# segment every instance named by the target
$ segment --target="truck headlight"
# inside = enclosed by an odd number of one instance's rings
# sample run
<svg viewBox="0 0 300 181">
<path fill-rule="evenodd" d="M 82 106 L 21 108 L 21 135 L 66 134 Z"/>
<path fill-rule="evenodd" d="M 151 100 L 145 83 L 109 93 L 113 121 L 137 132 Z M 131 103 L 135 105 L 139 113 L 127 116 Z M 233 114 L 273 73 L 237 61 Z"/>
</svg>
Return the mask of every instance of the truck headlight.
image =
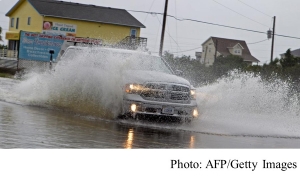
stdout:
<svg viewBox="0 0 300 181">
<path fill-rule="evenodd" d="M 195 89 L 191 89 L 190 91 L 191 99 L 196 99 L 196 90 Z"/>
<path fill-rule="evenodd" d="M 126 84 L 125 87 L 125 92 L 129 94 L 137 94 L 141 93 L 142 90 L 144 90 L 144 86 L 140 84 Z"/>
<path fill-rule="evenodd" d="M 197 118 L 199 114 L 197 109 L 196 107 L 193 111 L 193 117 L 196 118 Z"/>
</svg>

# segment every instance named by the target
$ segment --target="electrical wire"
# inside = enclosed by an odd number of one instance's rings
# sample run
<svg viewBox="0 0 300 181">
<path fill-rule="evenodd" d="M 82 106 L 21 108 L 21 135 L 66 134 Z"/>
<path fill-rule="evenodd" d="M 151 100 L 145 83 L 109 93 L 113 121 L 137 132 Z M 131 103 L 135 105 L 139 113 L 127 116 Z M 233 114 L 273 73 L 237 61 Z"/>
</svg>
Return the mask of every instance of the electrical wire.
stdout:
<svg viewBox="0 0 300 181">
<path fill-rule="evenodd" d="M 264 39 L 266 40 L 257 41 L 259 42 L 247 43 L 248 44 L 255 44 L 263 42 L 268 40 L 270 39 Z"/>
<path fill-rule="evenodd" d="M 201 47 L 197 47 L 192 49 L 180 51 L 174 52 L 168 52 L 171 53 L 179 53 L 186 52 L 198 49 L 198 48 L 202 48 L 202 45 Z"/>
<path fill-rule="evenodd" d="M 170 52 L 168 53 L 173 53 L 174 54 L 179 53 L 186 52 L 198 49 L 198 48 L 202 48 L 202 45 L 201 47 L 197 47 L 192 49 L 186 50 L 175 52 Z M 158 52 L 152 52 L 155 53 L 160 53 Z"/>
<path fill-rule="evenodd" d="M 265 15 L 272 18 L 273 17 L 269 15 L 251 6 L 245 3 L 240 0 L 236 0 L 247 6 Z"/>
<path fill-rule="evenodd" d="M 178 30 L 177 21 L 175 21 L 176 25 L 176 40 L 179 44 L 178 37 Z M 175 0 L 175 4 L 174 2 L 175 8 L 175 15 L 177 18 L 177 4 L 176 0 Z M 177 52 L 178 50 L 178 45 L 177 47 Z"/>
<path fill-rule="evenodd" d="M 239 13 L 236 11 L 220 3 L 215 0 L 211 0 L 218 4 L 236 13 L 250 20 L 259 24 L 263 26 L 270 27 L 268 26 L 263 24 L 248 17 L 240 13 Z"/>
<path fill-rule="evenodd" d="M 175 39 L 174 41 L 174 39 L 170 34 L 168 31 L 167 32 L 169 36 L 176 44 L 179 49 L 181 50 L 181 49 L 177 42 L 176 41 Z M 162 25 L 161 21 L 158 19 L 159 23 Z"/>
<path fill-rule="evenodd" d="M 213 25 L 217 26 L 230 28 L 235 29 L 247 31 L 259 33 L 266 34 L 268 33 L 260 31 L 253 30 L 242 28 L 235 27 L 231 26 L 224 25 L 213 23 L 197 20 L 185 18 L 182 18 L 180 19 L 172 15 L 168 15 L 166 16 L 171 17 L 179 21 L 189 21 L 201 23 Z M 143 13 L 158 14 L 163 15 L 163 13 L 151 12 L 142 11 L 130 10 L 126 10 L 129 11 Z"/>
<path fill-rule="evenodd" d="M 217 26 L 229 28 L 240 30 L 252 32 L 256 33 L 267 34 L 267 32 L 265 32 L 254 30 L 242 28 L 236 27 L 225 25 L 213 23 L 197 20 L 185 18 L 182 18 L 180 19 L 172 15 L 168 15 L 166 16 L 171 17 L 179 21 L 189 21 L 201 23 Z M 296 37 L 292 36 L 277 34 L 273 34 L 276 36 L 295 39 L 300 39 L 300 37 Z M 129 11 L 143 13 L 158 14 L 162 15 L 164 13 L 150 12 L 141 11 L 131 10 L 126 10 Z"/>
<path fill-rule="evenodd" d="M 155 1 L 156 0 L 153 0 L 151 5 L 149 9 L 149 11 L 150 11 Z M 149 14 L 147 14 L 144 20 L 144 24 L 145 23 L 147 19 Z"/>
</svg>

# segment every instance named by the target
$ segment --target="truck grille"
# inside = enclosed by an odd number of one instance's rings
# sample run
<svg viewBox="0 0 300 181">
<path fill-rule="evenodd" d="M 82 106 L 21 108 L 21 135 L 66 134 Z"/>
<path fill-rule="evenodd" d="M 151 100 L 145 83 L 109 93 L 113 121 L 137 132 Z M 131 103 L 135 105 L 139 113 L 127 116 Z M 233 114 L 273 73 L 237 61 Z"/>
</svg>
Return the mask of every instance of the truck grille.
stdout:
<svg viewBox="0 0 300 181">
<path fill-rule="evenodd" d="M 190 89 L 188 86 L 184 85 L 173 84 L 161 83 L 148 83 L 144 86 L 145 88 L 141 93 L 141 95 L 144 99 L 149 100 L 165 102 L 184 103 L 188 104 L 189 102 L 190 104 Z"/>
</svg>

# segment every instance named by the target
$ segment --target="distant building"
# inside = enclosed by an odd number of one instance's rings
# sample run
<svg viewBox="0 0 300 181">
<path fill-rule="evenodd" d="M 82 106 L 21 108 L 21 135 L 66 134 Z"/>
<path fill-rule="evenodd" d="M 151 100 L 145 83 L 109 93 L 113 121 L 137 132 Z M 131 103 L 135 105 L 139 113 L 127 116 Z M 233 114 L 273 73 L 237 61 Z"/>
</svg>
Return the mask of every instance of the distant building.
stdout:
<svg viewBox="0 0 300 181">
<path fill-rule="evenodd" d="M 296 50 L 291 51 L 291 54 L 295 57 L 300 57 L 300 49 L 296 49 Z M 281 58 L 285 58 L 285 53 L 283 53 L 281 54 L 280 55 Z"/>
<path fill-rule="evenodd" d="M 202 52 L 195 52 L 196 60 L 196 61 L 200 61 L 201 59 Z"/>
<path fill-rule="evenodd" d="M 250 64 L 259 62 L 259 60 L 252 56 L 248 47 L 245 41 L 241 40 L 228 39 L 215 37 L 211 37 L 205 41 L 202 45 L 202 52 L 200 62 L 206 65 L 207 66 L 212 66 L 215 60 L 215 57 L 222 56 L 234 55 L 241 56 L 244 60 L 246 62 Z"/>
<path fill-rule="evenodd" d="M 24 31 L 59 35 L 86 38 L 100 39 L 103 44 L 123 44 L 136 42 L 141 39 L 140 34 L 141 29 L 146 27 L 124 9 L 120 9 L 84 4 L 52 0 L 19 0 L 9 11 L 6 15 L 10 18 L 9 25 L 9 30 L 6 34 L 6 38 L 8 41 L 8 49 L 18 51 L 20 36 L 20 31 Z"/>
</svg>

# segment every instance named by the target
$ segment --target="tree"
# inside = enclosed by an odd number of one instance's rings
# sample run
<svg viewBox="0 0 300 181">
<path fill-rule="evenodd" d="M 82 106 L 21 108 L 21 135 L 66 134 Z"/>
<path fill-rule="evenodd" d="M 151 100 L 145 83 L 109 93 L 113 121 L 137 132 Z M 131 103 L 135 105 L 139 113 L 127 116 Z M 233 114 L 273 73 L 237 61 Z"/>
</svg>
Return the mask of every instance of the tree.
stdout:
<svg viewBox="0 0 300 181">
<path fill-rule="evenodd" d="M 284 55 L 284 59 L 283 57 L 280 61 L 280 65 L 281 64 L 283 69 L 285 69 L 289 67 L 293 67 L 297 64 L 297 60 L 291 53 L 290 49 L 288 49 Z"/>
<path fill-rule="evenodd" d="M 249 65 L 245 62 L 244 62 L 242 57 L 234 55 L 231 55 L 227 56 L 221 56 L 217 57 L 213 65 L 213 67 L 214 73 L 217 78 L 219 78 L 225 75 L 230 71 L 236 69 L 243 69 L 247 67 Z"/>
</svg>

